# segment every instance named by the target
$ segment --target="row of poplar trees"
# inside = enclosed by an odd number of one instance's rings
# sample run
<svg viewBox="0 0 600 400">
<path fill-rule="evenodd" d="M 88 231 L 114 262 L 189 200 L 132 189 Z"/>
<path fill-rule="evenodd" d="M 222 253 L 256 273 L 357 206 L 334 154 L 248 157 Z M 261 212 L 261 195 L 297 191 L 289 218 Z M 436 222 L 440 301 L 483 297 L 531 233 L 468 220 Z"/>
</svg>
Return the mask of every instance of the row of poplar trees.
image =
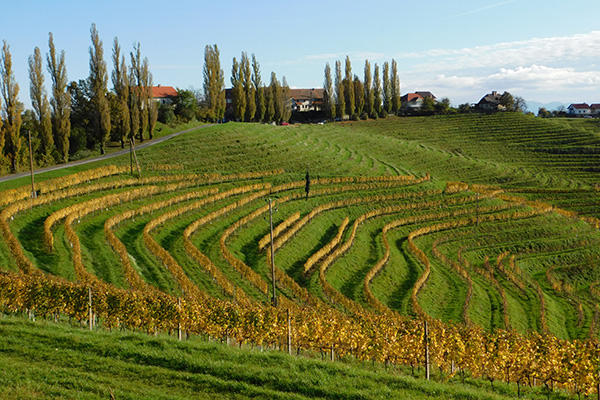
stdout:
<svg viewBox="0 0 600 400">
<path fill-rule="evenodd" d="M 52 33 L 49 34 L 48 49 L 45 66 L 51 81 L 51 92 L 49 97 L 45 86 L 44 61 L 40 48 L 36 47 L 28 61 L 32 110 L 24 111 L 23 105 L 19 100 L 19 86 L 15 81 L 9 45 L 4 41 L 1 53 L 0 84 L 2 95 L 0 102 L 1 115 L 0 122 L 0 169 L 15 172 L 27 161 L 29 153 L 24 130 L 29 131 L 35 163 L 40 166 L 69 161 L 73 130 L 76 124 L 83 132 L 86 148 L 98 147 L 103 155 L 110 139 L 121 141 L 122 147 L 131 140 L 143 141 L 145 136 L 151 138 L 156 124 L 158 109 L 151 97 L 152 77 L 149 71 L 147 58 L 142 59 L 140 44 L 135 44 L 130 56 L 131 65 L 127 65 L 117 38 L 114 39 L 112 53 L 113 69 L 111 76 L 114 90 L 108 91 L 108 73 L 102 43 L 95 25 L 91 24 L 90 35 L 92 44 L 89 49 L 90 60 L 89 64 L 90 74 L 87 79 L 68 83 L 65 52 L 56 50 Z"/>
<path fill-rule="evenodd" d="M 288 122 L 291 116 L 291 108 L 289 102 L 289 86 L 284 76 L 280 82 L 275 73 L 271 71 L 271 78 L 268 86 L 262 82 L 260 67 L 255 55 L 252 53 L 252 63 L 246 52 L 242 52 L 240 62 L 234 57 L 232 62 L 231 81 L 232 86 L 231 93 L 232 105 L 230 119 L 247 122 Z"/>
<path fill-rule="evenodd" d="M 347 117 L 351 119 L 366 118 L 375 118 L 398 112 L 401 106 L 400 95 L 400 83 L 398 75 L 396 62 L 393 58 L 391 63 L 383 62 L 383 70 L 380 79 L 380 70 L 378 64 L 375 64 L 373 73 L 369 60 L 365 60 L 364 71 L 364 78 L 362 82 L 358 75 L 353 75 L 351 62 L 348 55 L 345 60 L 345 67 L 344 74 L 342 74 L 342 64 L 339 60 L 335 62 L 335 74 L 333 79 L 330 64 L 326 64 L 324 72 L 324 110 L 327 118 L 331 119 Z"/>
</svg>

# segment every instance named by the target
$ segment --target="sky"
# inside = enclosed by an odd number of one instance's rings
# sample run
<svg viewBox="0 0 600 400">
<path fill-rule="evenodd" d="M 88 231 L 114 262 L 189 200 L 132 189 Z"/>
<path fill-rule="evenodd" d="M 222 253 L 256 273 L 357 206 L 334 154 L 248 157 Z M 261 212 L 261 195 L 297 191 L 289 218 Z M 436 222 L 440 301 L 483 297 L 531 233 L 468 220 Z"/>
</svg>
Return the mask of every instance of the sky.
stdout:
<svg viewBox="0 0 600 400">
<path fill-rule="evenodd" d="M 18 99 L 30 108 L 28 66 L 27 61 L 37 45 L 44 56 L 48 51 L 48 33 L 52 31 L 56 48 L 66 53 L 68 80 L 85 79 L 89 74 L 90 26 L 95 23 L 104 45 L 104 55 L 110 74 L 113 40 L 117 36 L 125 55 L 132 51 L 134 43 L 140 42 L 142 55 L 148 58 L 154 83 L 184 89 L 203 89 L 204 46 L 215 44 L 219 47 L 221 64 L 228 87 L 233 57 L 240 58 L 242 52 L 255 55 L 261 66 L 263 81 L 268 83 L 272 71 L 281 79 L 284 75 L 291 88 L 314 88 L 323 86 L 325 64 L 350 58 L 354 74 L 363 79 L 365 59 L 381 66 L 395 58 L 397 62 L 402 94 L 417 91 L 431 91 L 439 98 L 448 97 L 452 104 L 474 103 L 491 90 L 507 91 L 532 103 L 600 103 L 600 0 L 440 0 L 418 1 L 397 0 L 347 1 L 319 0 L 290 1 L 282 0 L 229 1 L 83 0 L 0 0 L 0 40 L 5 40 L 10 47 L 15 78 L 21 89 Z"/>
</svg>

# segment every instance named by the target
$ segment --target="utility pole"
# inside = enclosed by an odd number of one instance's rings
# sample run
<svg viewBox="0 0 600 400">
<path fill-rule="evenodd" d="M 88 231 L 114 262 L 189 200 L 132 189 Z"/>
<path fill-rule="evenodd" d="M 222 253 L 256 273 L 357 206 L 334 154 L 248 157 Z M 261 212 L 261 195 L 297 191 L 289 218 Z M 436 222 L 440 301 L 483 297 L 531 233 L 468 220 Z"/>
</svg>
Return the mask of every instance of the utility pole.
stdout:
<svg viewBox="0 0 600 400">
<path fill-rule="evenodd" d="M 269 205 L 270 227 L 270 235 L 271 253 L 272 287 L 273 292 L 272 297 L 272 303 L 273 307 L 277 307 L 276 289 L 275 274 L 274 254 L 273 233 L 272 205 L 272 200 L 273 199 L 269 198 Z"/>
<path fill-rule="evenodd" d="M 31 134 L 29 130 L 28 129 L 29 145 L 30 164 L 31 178 L 31 198 L 36 198 L 37 196 L 34 185 L 33 162 L 32 148 L 31 135 Z"/>
</svg>

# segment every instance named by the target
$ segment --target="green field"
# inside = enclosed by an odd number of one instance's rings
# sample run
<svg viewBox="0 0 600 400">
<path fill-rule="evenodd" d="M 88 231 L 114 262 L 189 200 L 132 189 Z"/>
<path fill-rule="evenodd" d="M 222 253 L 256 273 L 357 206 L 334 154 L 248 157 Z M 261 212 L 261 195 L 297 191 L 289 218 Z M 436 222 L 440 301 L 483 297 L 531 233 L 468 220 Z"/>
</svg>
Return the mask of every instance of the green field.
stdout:
<svg viewBox="0 0 600 400">
<path fill-rule="evenodd" d="M 548 333 L 562 340 L 599 339 L 600 231 L 600 198 L 596 181 L 600 167 L 600 126 L 589 120 L 548 120 L 510 113 L 491 115 L 465 115 L 384 119 L 316 125 L 277 126 L 231 123 L 202 128 L 138 152 L 143 180 L 129 175 L 129 156 L 37 176 L 41 192 L 39 203 L 15 199 L 25 210 L 5 215 L 6 225 L 34 269 L 74 282 L 97 285 L 95 279 L 125 291 L 144 289 L 131 283 L 131 273 L 168 296 L 198 299 L 199 293 L 221 301 L 246 301 L 263 308 L 270 304 L 271 273 L 266 252 L 257 244 L 269 231 L 269 216 L 264 207 L 266 198 L 275 199 L 274 228 L 300 213 L 276 238 L 275 264 L 286 275 L 277 279 L 280 306 L 331 310 L 339 315 L 376 315 L 388 312 L 410 318 L 428 318 L 458 326 L 478 326 L 491 333 L 504 328 L 526 336 L 529 332 Z M 208 398 L 381 398 L 380 387 L 391 390 L 385 397 L 406 398 L 493 398 L 517 393 L 515 387 L 478 389 L 479 381 L 458 389 L 413 379 L 403 366 L 390 375 L 382 365 L 357 372 L 366 383 L 341 383 L 344 370 L 326 371 L 349 366 L 279 358 L 275 352 L 256 362 L 257 353 L 240 354 L 194 341 L 189 346 L 158 338 L 155 345 L 172 353 L 143 356 L 154 340 L 125 336 L 125 340 L 140 341 L 139 355 L 121 359 L 117 347 L 100 356 L 120 366 L 98 370 L 97 383 L 76 387 L 86 376 L 57 365 L 71 392 L 47 376 L 35 391 L 54 397 L 71 396 L 79 390 L 105 397 L 111 388 L 133 393 L 124 376 L 139 373 L 156 382 L 130 397 L 181 398 L 200 391 Z M 54 359 L 47 350 L 55 344 L 39 345 L 40 360 L 33 361 L 21 342 L 2 341 L 7 360 L 21 366 L 23 372 L 3 377 L 7 390 L 35 397 L 24 389 L 29 378 Z M 171 368 L 155 361 L 163 357 L 169 366 L 192 351 L 215 353 L 226 351 L 234 371 L 221 381 L 217 369 L 198 381 L 198 371 L 209 366 L 192 364 Z M 288 374 L 283 382 L 260 383 L 268 372 L 239 365 L 262 363 L 294 363 L 289 369 L 331 376 L 323 386 L 314 383 L 323 375 Z M 334 239 L 346 216 L 349 222 L 334 250 L 348 246 L 319 273 L 319 263 L 308 273 L 303 272 L 306 261 Z M 25 269 L 8 237 L 0 243 L 0 264 L 7 271 Z M 71 183 L 67 175 L 108 165 L 124 166 L 122 172 Z M 66 213 L 52 227 L 53 249 L 45 241 L 44 222 L 67 208 L 81 213 L 65 224 Z M 34 326 L 11 318 L 0 320 L 0 329 L 40 336 Z M 125 248 L 130 267 L 126 266 L 105 233 L 109 218 L 121 218 L 110 229 Z M 411 293 L 427 269 L 411 246 L 416 246 L 431 263 L 428 278 L 412 302 Z M 62 335 L 79 335 L 75 329 L 44 324 L 49 343 Z M 339 347 L 336 351 L 354 359 L 377 359 L 375 352 Z M 29 184 L 26 178 L 0 184 L 1 195 L 14 196 L 10 189 Z M 102 347 L 111 348 L 111 334 L 100 333 L 76 340 L 102 342 Z M 216 272 L 190 254 L 190 244 L 208 258 Z M 71 228 L 79 240 L 82 270 L 77 267 Z M 171 392 L 162 373 L 176 380 L 182 392 Z M 366 284 L 366 278 L 388 251 L 388 259 Z M 59 179 L 63 187 L 44 191 L 44 182 Z M 248 267 L 246 273 L 228 259 L 223 249 Z M 303 181 L 308 170 L 312 181 L 308 199 Z M 255 184 L 267 185 L 240 193 L 227 192 Z M 383 226 L 396 223 L 385 235 L 389 250 L 384 244 Z M 187 229 L 199 220 L 205 221 L 186 236 Z M 440 356 L 433 364 L 450 368 Z M 164 249 L 167 259 L 157 257 L 157 248 Z M 197 193 L 213 189 L 224 196 Z M 491 373 L 470 371 L 475 378 Z M 564 388 L 576 392 L 574 384 L 565 383 Z M 4 313 L 11 313 L 10 306 L 2 302 Z M 297 348 L 304 341 L 298 333 Z"/>
</svg>

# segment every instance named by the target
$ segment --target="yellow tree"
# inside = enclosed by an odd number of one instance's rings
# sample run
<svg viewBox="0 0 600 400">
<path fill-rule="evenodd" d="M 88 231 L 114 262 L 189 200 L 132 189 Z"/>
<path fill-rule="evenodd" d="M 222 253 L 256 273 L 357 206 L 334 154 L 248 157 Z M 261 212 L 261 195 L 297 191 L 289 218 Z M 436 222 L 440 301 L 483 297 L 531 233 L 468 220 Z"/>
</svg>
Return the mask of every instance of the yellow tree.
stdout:
<svg viewBox="0 0 600 400">
<path fill-rule="evenodd" d="M 22 139 L 19 134 L 22 121 L 21 116 L 23 110 L 23 106 L 18 100 L 19 87 L 15 80 L 12 65 L 12 58 L 8 43 L 4 40 L 1 55 L 0 74 L 2 78 L 0 86 L 4 102 L 4 106 L 2 110 L 2 115 L 4 119 L 3 134 L 5 141 L 4 146 L 4 150 L 9 159 L 11 171 L 16 172 L 18 168 Z"/>
</svg>

